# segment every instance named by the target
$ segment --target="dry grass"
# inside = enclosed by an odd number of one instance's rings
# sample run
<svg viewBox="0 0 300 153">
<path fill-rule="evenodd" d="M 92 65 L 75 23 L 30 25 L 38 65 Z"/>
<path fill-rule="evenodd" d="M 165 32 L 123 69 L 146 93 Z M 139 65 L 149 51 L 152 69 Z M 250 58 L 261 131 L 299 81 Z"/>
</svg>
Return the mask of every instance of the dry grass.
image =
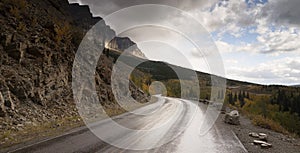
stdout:
<svg viewBox="0 0 300 153">
<path fill-rule="evenodd" d="M 55 36 L 55 40 L 58 44 L 59 43 L 63 41 L 66 43 L 70 43 L 72 38 L 71 27 L 71 25 L 67 22 L 61 22 L 63 23 L 56 21 L 55 22 L 56 26 L 54 30 L 56 34 Z"/>
<path fill-rule="evenodd" d="M 69 117 L 49 122 L 47 122 L 37 125 L 30 125 L 26 126 L 22 129 L 17 131 L 18 130 L 9 130 L 1 131 L 0 134 L 0 140 L 2 143 L 0 144 L 0 148 L 4 148 L 17 144 L 24 142 L 30 141 L 36 139 L 40 139 L 48 137 L 56 136 L 61 134 L 68 130 L 78 127 L 83 125 L 83 122 L 79 119 L 82 119 L 78 116 L 73 116 L 75 117 Z"/>
<path fill-rule="evenodd" d="M 126 112 L 127 111 L 120 107 L 115 107 L 113 108 L 105 108 L 105 111 L 108 116 L 114 116 L 122 114 Z"/>
<path fill-rule="evenodd" d="M 31 21 L 31 26 L 35 27 L 36 26 L 38 25 L 38 21 L 36 17 L 33 17 Z"/>
<path fill-rule="evenodd" d="M 16 7 L 11 7 L 9 11 L 9 13 L 13 16 L 18 19 L 20 18 L 20 12 L 18 8 Z"/>
<path fill-rule="evenodd" d="M 286 129 L 277 122 L 271 119 L 267 118 L 264 117 L 264 116 L 250 112 L 246 110 L 239 108 L 241 107 L 236 107 L 232 106 L 229 108 L 234 109 L 238 110 L 241 114 L 242 114 L 248 117 L 251 121 L 253 125 L 258 126 L 263 128 L 268 129 L 281 133 L 286 134 L 290 134 Z M 247 105 L 251 104 L 252 103 L 248 102 Z"/>
<path fill-rule="evenodd" d="M 17 30 L 22 32 L 26 32 L 26 26 L 23 22 L 19 22 L 17 29 Z"/>
<path fill-rule="evenodd" d="M 21 14 L 22 14 L 26 13 L 26 9 L 28 5 L 28 2 L 25 0 L 4 0 L 3 2 L 4 4 L 9 6 L 10 8 L 9 13 L 16 18 L 19 19 L 21 18 Z"/>
<path fill-rule="evenodd" d="M 250 115 L 250 118 L 253 124 L 260 127 L 268 129 L 281 133 L 285 134 L 289 134 L 289 132 L 278 123 L 270 119 L 266 118 L 265 118 L 261 115 Z"/>
<path fill-rule="evenodd" d="M 20 130 L 10 130 L 0 131 L 0 142 L 0 148 L 4 148 L 24 142 L 26 142 L 55 136 L 60 135 L 71 129 L 85 125 L 84 124 L 80 116 L 72 116 L 74 117 L 70 117 L 62 118 L 39 124 L 37 125 L 28 125 L 24 127 Z M 106 107 L 105 106 L 105 111 L 108 116 L 114 116 L 122 114 L 126 112 L 123 108 L 118 105 L 110 105 Z M 147 104 L 152 103 L 157 101 L 157 98 L 154 98 Z M 138 109 L 137 108 L 133 108 L 128 108 L 129 110 Z"/>
<path fill-rule="evenodd" d="M 12 5 L 16 7 L 21 11 L 24 11 L 28 5 L 28 4 L 27 0 L 5 0 L 5 2 L 4 3 Z"/>
</svg>

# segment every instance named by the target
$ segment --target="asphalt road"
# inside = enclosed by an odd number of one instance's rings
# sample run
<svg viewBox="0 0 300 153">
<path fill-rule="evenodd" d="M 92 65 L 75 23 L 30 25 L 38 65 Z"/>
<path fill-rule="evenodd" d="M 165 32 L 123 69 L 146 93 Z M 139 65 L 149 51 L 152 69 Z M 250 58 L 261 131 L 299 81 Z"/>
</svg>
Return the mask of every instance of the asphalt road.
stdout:
<svg viewBox="0 0 300 153">
<path fill-rule="evenodd" d="M 83 127 L 70 133 L 48 140 L 13 150 L 12 152 L 49 153 L 58 152 L 67 153 L 72 152 L 113 153 L 120 152 L 125 153 L 134 152 L 138 153 L 143 152 L 164 153 L 168 152 L 173 153 L 203 153 L 240 153 L 247 152 L 233 132 L 228 128 L 219 126 L 216 124 L 204 135 L 200 136 L 199 132 L 201 124 L 204 118 L 204 113 L 205 105 L 198 105 L 197 103 L 185 100 L 170 98 L 161 98 L 160 102 L 146 106 L 137 110 L 132 113 L 126 113 L 120 116 L 114 117 L 113 121 L 106 120 L 93 124 L 90 129 Z M 101 136 L 100 140 L 97 136 Z"/>
</svg>

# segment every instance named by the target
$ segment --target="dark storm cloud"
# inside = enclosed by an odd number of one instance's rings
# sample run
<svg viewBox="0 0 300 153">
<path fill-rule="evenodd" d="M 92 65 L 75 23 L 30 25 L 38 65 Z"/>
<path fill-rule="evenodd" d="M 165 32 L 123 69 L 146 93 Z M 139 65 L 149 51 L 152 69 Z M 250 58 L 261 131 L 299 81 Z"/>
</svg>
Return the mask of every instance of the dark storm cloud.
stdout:
<svg viewBox="0 0 300 153">
<path fill-rule="evenodd" d="M 211 4 L 217 1 L 218 0 L 68 0 L 71 2 L 80 2 L 81 4 L 85 4 L 90 6 L 92 11 L 94 15 L 104 16 L 124 8 L 136 5 L 149 4 L 155 4 L 166 5 L 176 7 L 183 10 L 189 10 L 193 9 L 200 8 L 207 5 L 208 3 Z"/>
<path fill-rule="evenodd" d="M 273 1 L 269 1 L 269 2 L 263 10 L 263 14 L 267 16 L 269 16 L 269 21 L 272 22 L 280 24 L 287 24 L 300 25 L 300 19 L 299 14 L 300 16 L 300 10 L 299 8 L 300 4 L 300 0 L 271 0 Z"/>
</svg>

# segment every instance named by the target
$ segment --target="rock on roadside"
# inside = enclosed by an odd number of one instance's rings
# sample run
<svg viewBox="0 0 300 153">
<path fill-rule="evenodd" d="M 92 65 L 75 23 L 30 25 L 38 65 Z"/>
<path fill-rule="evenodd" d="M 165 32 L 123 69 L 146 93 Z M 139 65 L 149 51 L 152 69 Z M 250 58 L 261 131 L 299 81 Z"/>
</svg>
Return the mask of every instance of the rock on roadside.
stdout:
<svg viewBox="0 0 300 153">
<path fill-rule="evenodd" d="M 224 122 L 229 124 L 238 125 L 240 124 L 239 117 L 239 112 L 236 110 L 234 110 L 229 113 L 225 114 L 225 118 Z"/>
</svg>

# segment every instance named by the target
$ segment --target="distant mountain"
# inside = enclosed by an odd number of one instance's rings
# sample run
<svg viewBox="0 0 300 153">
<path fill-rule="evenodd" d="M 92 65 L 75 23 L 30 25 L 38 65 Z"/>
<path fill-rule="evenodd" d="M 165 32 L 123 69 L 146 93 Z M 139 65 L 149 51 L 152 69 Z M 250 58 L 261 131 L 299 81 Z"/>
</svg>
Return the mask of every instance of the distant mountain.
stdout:
<svg viewBox="0 0 300 153">
<path fill-rule="evenodd" d="M 207 73 L 200 72 L 167 63 L 159 61 L 151 61 L 141 58 L 131 56 L 127 56 L 125 59 L 123 56 L 123 62 L 130 66 L 135 66 L 135 63 L 142 63 L 134 69 L 138 71 L 135 78 L 138 81 L 135 83 L 142 82 L 148 82 L 145 80 L 139 80 L 136 78 L 142 78 L 146 76 L 151 76 L 151 81 L 161 81 L 166 83 L 173 80 L 178 80 L 178 76 L 176 72 L 180 72 L 182 74 L 181 79 L 188 80 L 192 80 L 191 76 L 196 72 L 200 84 L 200 88 L 207 90 L 201 96 L 200 98 L 205 98 L 206 94 L 210 95 L 211 84 L 212 78 L 211 80 L 212 75 Z M 294 86 L 290 87 L 282 85 L 263 85 L 255 83 L 248 82 L 229 79 L 218 77 L 222 79 L 226 79 L 226 85 L 227 91 L 231 91 L 237 93 L 241 91 L 245 91 L 250 92 L 254 94 L 271 94 L 278 91 L 280 89 L 285 90 L 296 91 Z M 109 56 L 114 58 L 114 61 L 119 58 L 120 52 L 114 52 L 112 49 Z M 300 87 L 299 85 L 295 87 Z"/>
<path fill-rule="evenodd" d="M 292 85 L 292 87 L 300 87 L 300 85 Z"/>
<path fill-rule="evenodd" d="M 127 37 L 115 37 L 114 39 L 110 41 L 106 47 L 110 49 L 116 50 L 125 51 L 132 54 L 133 55 L 137 57 L 143 58 L 147 58 L 146 57 L 142 51 L 137 47 L 136 43 L 135 43 L 132 41 Z"/>
</svg>

